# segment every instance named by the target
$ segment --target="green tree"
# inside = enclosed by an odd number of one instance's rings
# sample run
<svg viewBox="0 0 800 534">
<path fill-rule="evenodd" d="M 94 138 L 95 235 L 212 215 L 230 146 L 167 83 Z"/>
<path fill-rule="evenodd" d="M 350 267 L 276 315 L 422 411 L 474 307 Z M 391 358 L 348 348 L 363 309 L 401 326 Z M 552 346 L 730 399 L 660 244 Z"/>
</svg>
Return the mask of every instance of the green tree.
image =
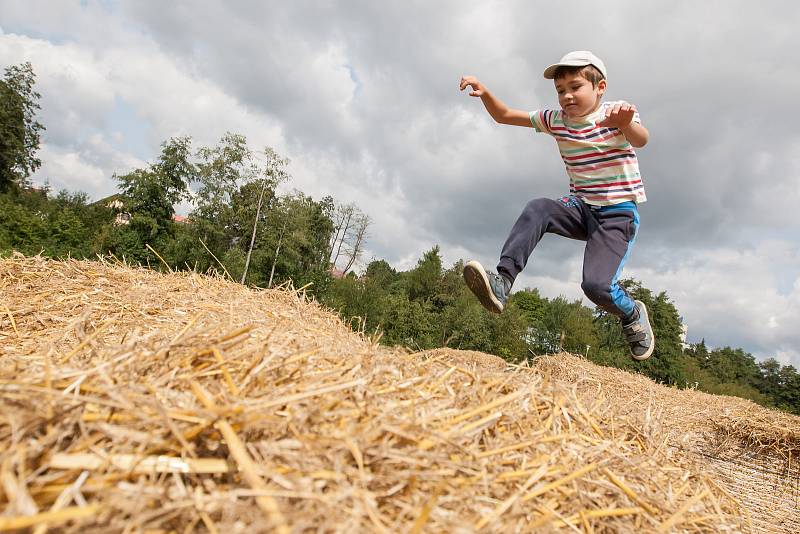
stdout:
<svg viewBox="0 0 800 534">
<path fill-rule="evenodd" d="M 504 309 L 503 313 L 498 315 L 483 311 L 489 318 L 489 337 L 491 344 L 489 352 L 510 361 L 519 361 L 527 356 L 527 347 L 524 340 L 527 326 L 523 312 L 514 306 L 512 301 Z"/>
<path fill-rule="evenodd" d="M 800 414 L 800 375 L 794 366 L 789 365 L 781 367 L 780 376 L 780 381 L 783 386 L 777 396 L 778 405 L 784 409 L 792 412 L 796 414 Z"/>
<path fill-rule="evenodd" d="M 191 139 L 187 137 L 177 137 L 163 143 L 161 153 L 156 162 L 143 169 L 136 169 L 124 175 L 114 177 L 119 185 L 126 211 L 130 214 L 130 224 L 110 229 L 103 244 L 109 251 L 135 261 L 142 262 L 149 260 L 151 256 L 145 245 L 159 248 L 174 235 L 174 205 L 187 197 L 189 183 L 195 179 L 196 171 L 194 165 L 190 160 L 190 151 Z"/>
<path fill-rule="evenodd" d="M 599 363 L 610 364 L 618 367 L 631 369 L 644 374 L 660 382 L 684 387 L 687 381 L 682 365 L 683 358 L 681 340 L 681 322 L 679 312 L 664 291 L 655 296 L 637 280 L 627 279 L 620 282 L 634 299 L 642 301 L 647 307 L 656 342 L 656 346 L 652 356 L 647 361 L 633 363 L 627 355 L 629 350 L 623 336 L 619 319 L 600 309 L 596 309 L 595 325 L 600 351 L 595 357 Z"/>
<path fill-rule="evenodd" d="M 14 189 L 4 194 L 0 194 L 0 253 L 15 250 L 30 255 L 41 253 L 46 256 L 59 258 L 70 256 L 78 258 L 92 257 L 96 251 L 97 234 L 110 224 L 113 214 L 103 206 L 88 204 L 86 195 L 82 193 L 72 194 L 62 190 L 54 199 L 50 197 L 43 191 L 19 189 Z"/>
<path fill-rule="evenodd" d="M 492 349 L 492 335 L 489 315 L 482 307 L 463 281 L 463 273 L 464 262 L 460 260 L 449 269 L 444 272 L 437 287 L 431 302 L 436 313 L 436 336 L 439 346 L 448 346 L 453 348 L 477 350 L 489 353 Z"/>
<path fill-rule="evenodd" d="M 781 366 L 775 358 L 768 358 L 758 364 L 759 370 L 756 386 L 759 391 L 763 394 L 778 408 L 800 415 L 800 375 L 793 366 Z"/>
<path fill-rule="evenodd" d="M 434 313 L 428 302 L 417 300 L 409 300 L 407 296 L 402 294 L 390 294 L 387 300 L 384 325 L 385 336 L 385 343 L 392 345 L 402 345 L 414 350 L 423 350 L 439 346 L 437 333 L 434 325 L 436 321 Z"/>
<path fill-rule="evenodd" d="M 7 252 L 16 250 L 25 254 L 37 254 L 43 250 L 43 242 L 47 235 L 46 215 L 42 210 L 44 199 L 30 198 L 33 196 L 21 191 L 12 191 L 5 194 L 0 194 L 0 252 Z M 37 193 L 35 197 L 45 197 Z"/>
<path fill-rule="evenodd" d="M 440 254 L 440 247 L 437 245 L 431 249 L 424 253 L 423 257 L 419 260 L 416 267 L 409 273 L 408 280 L 408 296 L 409 300 L 432 300 L 437 293 L 442 275 L 442 262 Z"/>
<path fill-rule="evenodd" d="M 599 337 L 595 330 L 592 311 L 588 308 L 583 306 L 580 301 L 576 301 L 572 304 L 570 312 L 567 316 L 563 325 L 564 333 L 564 341 L 563 346 L 564 350 L 574 353 L 587 355 L 591 348 L 599 346 Z"/>
<path fill-rule="evenodd" d="M 513 293 L 513 300 L 515 304 L 523 313 L 525 318 L 529 324 L 537 324 L 542 322 L 546 313 L 548 304 L 547 299 L 541 297 L 537 288 L 526 288 L 523 290 Z"/>
<path fill-rule="evenodd" d="M 774 358 L 769 358 L 759 363 L 759 378 L 758 389 L 770 398 L 775 400 L 780 399 L 781 391 L 784 386 L 782 382 L 781 367 L 780 363 Z"/>
<path fill-rule="evenodd" d="M 21 65 L 6 67 L 4 79 L 0 81 L 0 193 L 22 184 L 33 172 L 41 166 L 41 161 L 36 156 L 40 142 L 40 133 L 45 127 L 35 119 L 36 113 L 40 108 L 38 101 L 41 95 L 34 90 L 35 76 L 30 62 Z"/>
<path fill-rule="evenodd" d="M 356 328 L 360 327 L 371 334 L 384 328 L 390 295 L 378 280 L 365 277 L 359 278 L 353 275 L 333 281 L 323 295 L 323 302 L 328 306 L 336 310 Z"/>
<path fill-rule="evenodd" d="M 755 386 L 760 376 L 760 370 L 753 356 L 739 348 L 724 347 L 719 349 L 712 350 L 701 364 L 702 368 L 709 370 L 712 375 L 716 377 L 717 381 L 723 383 L 738 383 L 748 386 Z"/>
<path fill-rule="evenodd" d="M 389 263 L 384 260 L 374 260 L 368 264 L 364 274 L 365 278 L 369 279 L 382 286 L 388 288 L 392 286 L 398 277 L 396 271 Z"/>
<path fill-rule="evenodd" d="M 248 147 L 246 139 L 243 135 L 226 133 L 216 147 L 203 147 L 198 150 L 199 163 L 197 163 L 199 188 L 194 199 L 195 208 L 190 215 L 195 229 L 206 244 L 219 258 L 230 248 L 240 242 L 252 227 L 252 218 L 248 223 L 236 215 L 234 200 L 242 185 L 253 181 L 261 175 L 253 153 Z"/>
<path fill-rule="evenodd" d="M 651 358 L 636 366 L 640 371 L 655 380 L 663 383 L 685 387 L 686 379 L 680 364 L 682 354 L 680 314 L 665 292 L 660 293 L 654 297 L 649 289 L 645 288 L 639 282 L 628 281 L 626 286 L 634 298 L 643 302 L 647 307 L 656 342 L 656 347 Z"/>
<path fill-rule="evenodd" d="M 441 310 L 438 318 L 439 328 L 437 339 L 441 346 L 447 346 L 458 349 L 483 351 L 488 353 L 492 351 L 494 343 L 490 316 L 477 302 L 474 296 L 468 291 L 459 293 L 448 306 Z"/>
<path fill-rule="evenodd" d="M 686 355 L 694 359 L 699 365 L 704 367 L 707 365 L 709 357 L 709 352 L 704 339 L 702 339 L 699 343 L 691 345 L 684 351 Z"/>
<path fill-rule="evenodd" d="M 263 219 L 262 214 L 268 213 L 276 196 L 275 190 L 279 183 L 288 180 L 289 176 L 285 168 L 288 164 L 288 159 L 282 158 L 272 148 L 266 148 L 264 152 L 265 160 L 264 165 L 260 170 L 258 177 L 251 182 L 243 184 L 239 190 L 239 194 L 234 197 L 234 202 L 240 206 L 234 205 L 235 217 L 244 221 L 239 226 L 246 227 L 247 221 L 252 220 L 252 229 L 244 265 L 244 271 L 241 278 L 241 283 L 245 283 L 249 266 L 259 229 Z"/>
</svg>

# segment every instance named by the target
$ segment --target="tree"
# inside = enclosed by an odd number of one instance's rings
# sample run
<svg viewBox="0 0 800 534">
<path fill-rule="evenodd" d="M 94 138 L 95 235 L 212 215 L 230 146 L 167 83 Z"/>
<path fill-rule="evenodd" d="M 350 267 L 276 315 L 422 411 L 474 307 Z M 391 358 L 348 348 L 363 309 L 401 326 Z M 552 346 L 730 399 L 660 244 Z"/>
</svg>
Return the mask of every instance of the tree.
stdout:
<svg viewBox="0 0 800 534">
<path fill-rule="evenodd" d="M 328 205 L 325 199 L 318 202 L 300 192 L 296 191 L 289 194 L 274 197 L 260 218 L 260 228 L 254 242 L 248 279 L 251 284 L 266 286 L 272 285 L 272 280 L 278 283 L 291 279 L 298 287 L 311 283 L 313 292 L 321 290 L 328 284 L 330 276 L 323 267 L 332 224 L 328 215 Z"/>
<path fill-rule="evenodd" d="M 397 273 L 395 269 L 391 267 L 389 263 L 384 260 L 374 260 L 368 264 L 364 274 L 365 278 L 374 281 L 384 287 L 389 288 L 397 278 Z"/>
<path fill-rule="evenodd" d="M 652 356 L 637 366 L 640 371 L 656 381 L 683 387 L 686 383 L 686 378 L 680 363 L 682 355 L 680 314 L 665 292 L 661 292 L 653 298 L 652 292 L 637 281 L 629 279 L 622 282 L 626 288 L 635 299 L 643 302 L 647 307 L 656 342 L 656 346 Z"/>
<path fill-rule="evenodd" d="M 515 304 L 523 313 L 525 318 L 529 324 L 536 324 L 542 321 L 546 312 L 548 301 L 541 296 L 538 289 L 526 288 L 513 294 L 513 300 Z"/>
<path fill-rule="evenodd" d="M 792 365 L 781 366 L 775 358 L 770 358 L 758 363 L 759 371 L 760 371 L 756 387 L 762 393 L 777 407 L 791 412 L 800 415 L 800 375 Z"/>
<path fill-rule="evenodd" d="M 590 348 L 599 346 L 599 338 L 594 327 L 592 311 L 588 308 L 583 306 L 580 301 L 576 301 L 572 304 L 570 312 L 567 316 L 563 324 L 564 337 L 563 348 L 569 352 L 588 355 Z"/>
<path fill-rule="evenodd" d="M 158 261 L 147 249 L 147 245 L 158 248 L 170 246 L 167 242 L 174 234 L 174 205 L 188 197 L 188 186 L 196 177 L 196 169 L 191 160 L 191 139 L 187 137 L 174 137 L 161 144 L 161 153 L 156 161 L 145 168 L 135 169 L 127 174 L 114 176 L 119 185 L 125 210 L 130 216 L 129 224 L 115 227 L 108 231 L 102 241 L 103 251 L 113 253 L 141 263 L 151 259 Z"/>
<path fill-rule="evenodd" d="M 532 323 L 527 333 L 528 343 L 534 352 L 552 353 L 564 350 L 564 343 L 566 335 L 566 324 L 574 308 L 574 303 L 570 303 L 564 296 L 559 296 L 551 300 L 546 300 L 546 307 L 540 320 Z"/>
<path fill-rule="evenodd" d="M 759 363 L 760 375 L 760 380 L 758 385 L 758 389 L 772 399 L 778 399 L 784 384 L 782 384 L 781 367 L 780 363 L 774 358 L 769 358 Z"/>
<path fill-rule="evenodd" d="M 341 252 L 341 247 L 343 246 L 346 234 L 350 228 L 350 223 L 356 208 L 354 204 L 336 206 L 333 213 L 334 225 L 334 231 L 331 237 L 328 250 L 328 261 L 334 268 Z"/>
<path fill-rule="evenodd" d="M 334 227 L 328 247 L 328 260 L 331 266 L 335 268 L 342 263 L 341 273 L 345 273 L 349 271 L 362 254 L 366 240 L 371 219 L 352 204 L 342 205 L 335 208 L 332 215 Z"/>
<path fill-rule="evenodd" d="M 288 174 L 285 170 L 285 167 L 288 163 L 288 159 L 281 158 L 273 149 L 267 147 L 263 153 L 266 159 L 265 165 L 258 180 L 259 196 L 253 221 L 253 228 L 242 275 L 241 284 L 245 283 L 252 253 L 254 246 L 258 227 L 261 217 L 261 211 L 264 204 L 265 194 L 269 193 L 267 200 L 268 205 L 275 196 L 275 189 L 279 183 L 288 179 Z M 268 285 L 271 285 L 272 273 Z M 278 252 L 280 247 L 280 239 L 278 245 Z"/>
<path fill-rule="evenodd" d="M 702 339 L 699 343 L 690 345 L 684 352 L 687 356 L 693 357 L 696 360 L 698 364 L 704 367 L 706 366 L 709 358 L 709 352 L 707 347 L 705 343 L 705 339 Z"/>
<path fill-rule="evenodd" d="M 501 315 L 494 314 L 484 311 L 484 315 L 488 316 L 489 328 L 489 338 L 491 342 L 489 352 L 509 361 L 518 361 L 526 357 L 526 345 L 523 337 L 527 326 L 522 312 L 510 302 Z"/>
<path fill-rule="evenodd" d="M 95 254 L 98 234 L 105 228 L 109 227 L 114 214 L 103 205 L 87 204 L 87 196 L 82 193 L 72 194 L 62 190 L 52 199 L 44 191 L 36 190 L 15 189 L 0 195 L 0 253 L 15 250 L 30 255 L 41 253 L 46 256 L 59 258 L 69 256 L 77 258 L 91 257 Z"/>
<path fill-rule="evenodd" d="M 409 300 L 430 300 L 436 295 L 442 275 L 442 263 L 440 253 L 440 247 L 437 245 L 431 249 L 424 253 L 423 257 L 419 260 L 415 269 L 409 272 L 408 293 Z"/>
<path fill-rule="evenodd" d="M 753 356 L 740 348 L 734 349 L 730 347 L 724 347 L 719 349 L 715 349 L 708 353 L 707 358 L 700 364 L 703 368 L 709 370 L 714 377 L 720 382 L 738 383 L 749 386 L 755 386 L 760 375 L 760 370 Z"/>
<path fill-rule="evenodd" d="M 198 150 L 199 161 L 197 164 L 199 188 L 194 198 L 195 207 L 191 214 L 194 228 L 213 253 L 220 257 L 231 247 L 250 235 L 248 231 L 252 226 L 252 218 L 245 220 L 237 216 L 234 201 L 236 195 L 242 186 L 257 179 L 261 175 L 252 151 L 248 148 L 246 138 L 238 134 L 226 133 L 216 147 L 203 147 Z"/>
<path fill-rule="evenodd" d="M 5 68 L 4 80 L 0 80 L 0 193 L 22 184 L 37 169 L 41 166 L 41 160 L 36 157 L 40 142 L 40 132 L 45 127 L 35 119 L 36 111 L 40 109 L 38 102 L 41 95 L 34 90 L 35 76 L 30 63 Z"/>
<path fill-rule="evenodd" d="M 490 326 L 490 317 L 467 287 L 463 280 L 463 272 L 464 262 L 460 259 L 449 269 L 444 272 L 437 287 L 431 302 L 437 315 L 438 345 L 456 348 L 467 348 L 486 352 L 490 352 L 492 347 L 492 334 Z"/>
</svg>

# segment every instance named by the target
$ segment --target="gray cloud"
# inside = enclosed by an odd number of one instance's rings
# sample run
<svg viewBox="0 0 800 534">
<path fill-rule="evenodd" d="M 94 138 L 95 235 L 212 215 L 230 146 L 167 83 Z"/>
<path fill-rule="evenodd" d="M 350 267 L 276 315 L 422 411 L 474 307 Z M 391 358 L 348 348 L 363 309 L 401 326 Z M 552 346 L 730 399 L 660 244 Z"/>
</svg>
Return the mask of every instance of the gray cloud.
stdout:
<svg viewBox="0 0 800 534">
<path fill-rule="evenodd" d="M 639 154 L 649 199 L 641 208 L 643 227 L 626 273 L 673 297 L 693 332 L 713 343 L 739 345 L 762 356 L 779 355 L 800 365 L 800 336 L 786 333 L 799 320 L 800 226 L 794 213 L 800 199 L 800 136 L 795 129 L 800 74 L 793 61 L 800 10 L 794 2 L 612 2 L 436 2 L 136 2 L 30 9 L 30 2 L 4 2 L 0 7 L 2 60 L 51 57 L 40 78 L 46 98 L 49 154 L 67 153 L 78 116 L 85 130 L 82 161 L 106 169 L 127 160 L 124 141 L 117 152 L 85 142 L 93 135 L 113 136 L 110 114 L 119 98 L 137 110 L 152 149 L 169 134 L 188 133 L 205 143 L 214 142 L 226 129 L 246 133 L 256 146 L 270 144 L 293 159 L 294 185 L 311 194 L 356 202 L 375 220 L 369 252 L 402 268 L 411 267 L 422 252 L 438 242 L 448 262 L 468 255 L 492 265 L 510 227 L 528 198 L 560 196 L 568 184 L 552 139 L 529 130 L 495 126 L 479 102 L 456 89 L 461 74 L 475 74 L 509 105 L 527 110 L 557 105 L 551 83 L 540 76 L 544 67 L 569 49 L 591 49 L 604 58 L 609 68 L 609 98 L 635 102 L 652 140 Z M 545 294 L 579 298 L 581 244 L 546 238 L 519 283 L 540 286 Z M 772 316 L 777 327 L 759 329 Z"/>
</svg>

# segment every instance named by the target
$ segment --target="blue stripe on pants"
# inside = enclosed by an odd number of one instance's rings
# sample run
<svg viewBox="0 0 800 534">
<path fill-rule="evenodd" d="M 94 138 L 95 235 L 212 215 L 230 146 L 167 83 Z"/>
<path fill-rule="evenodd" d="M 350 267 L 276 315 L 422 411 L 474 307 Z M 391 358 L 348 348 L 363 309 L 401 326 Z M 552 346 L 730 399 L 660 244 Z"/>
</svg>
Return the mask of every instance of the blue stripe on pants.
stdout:
<svg viewBox="0 0 800 534">
<path fill-rule="evenodd" d="M 504 245 L 497 270 L 513 281 L 525 267 L 532 252 L 545 233 L 552 233 L 586 242 L 584 257 L 582 289 L 588 298 L 602 309 L 621 318 L 629 316 L 635 306 L 633 300 L 618 283 L 623 267 L 629 257 L 639 226 L 639 215 L 635 202 L 626 202 L 610 206 L 590 206 L 574 195 L 557 200 L 547 199 L 536 199 L 528 202 L 512 229 Z"/>
</svg>

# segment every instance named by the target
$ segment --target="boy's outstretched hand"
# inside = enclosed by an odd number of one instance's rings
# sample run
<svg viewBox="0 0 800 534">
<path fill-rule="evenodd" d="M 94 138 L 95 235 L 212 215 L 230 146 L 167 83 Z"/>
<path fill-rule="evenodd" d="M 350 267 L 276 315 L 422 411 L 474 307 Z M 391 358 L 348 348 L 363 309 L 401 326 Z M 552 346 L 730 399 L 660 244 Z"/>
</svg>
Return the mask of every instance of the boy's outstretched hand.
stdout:
<svg viewBox="0 0 800 534">
<path fill-rule="evenodd" d="M 487 111 L 496 122 L 503 124 L 528 127 L 533 127 L 528 112 L 510 108 L 495 96 L 474 76 L 462 76 L 460 83 L 460 90 L 462 91 L 469 86 L 473 90 L 468 94 L 473 97 L 480 97 Z"/>
<path fill-rule="evenodd" d="M 636 112 L 636 108 L 634 105 L 627 103 L 622 103 L 620 104 L 616 104 L 612 107 L 606 110 L 606 118 L 596 125 L 599 126 L 623 129 L 630 125 Z"/>
<path fill-rule="evenodd" d="M 631 145 L 636 148 L 641 148 L 647 144 L 649 137 L 649 133 L 647 129 L 640 124 L 632 121 L 637 110 L 635 106 L 626 102 L 616 104 L 606 110 L 606 118 L 596 124 L 599 126 L 619 129 Z"/>
<path fill-rule="evenodd" d="M 472 88 L 472 91 L 468 95 L 475 97 L 479 97 L 483 95 L 486 90 L 482 83 L 474 76 L 463 76 L 460 81 L 460 90 L 462 91 L 468 86 Z"/>
</svg>

